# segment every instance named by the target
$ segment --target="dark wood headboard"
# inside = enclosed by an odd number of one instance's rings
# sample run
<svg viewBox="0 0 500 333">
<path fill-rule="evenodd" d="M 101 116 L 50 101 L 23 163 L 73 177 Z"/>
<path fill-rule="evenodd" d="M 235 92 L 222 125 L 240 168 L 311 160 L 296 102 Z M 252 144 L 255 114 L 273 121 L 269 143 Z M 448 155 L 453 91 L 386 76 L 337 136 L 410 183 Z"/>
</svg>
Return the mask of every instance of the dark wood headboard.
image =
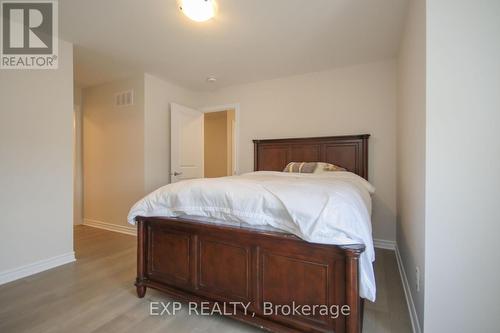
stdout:
<svg viewBox="0 0 500 333">
<path fill-rule="evenodd" d="M 254 140 L 254 171 L 282 171 L 289 162 L 325 162 L 334 164 L 342 167 L 368 180 L 368 144 L 369 134 L 340 136 L 324 137 Z"/>
</svg>

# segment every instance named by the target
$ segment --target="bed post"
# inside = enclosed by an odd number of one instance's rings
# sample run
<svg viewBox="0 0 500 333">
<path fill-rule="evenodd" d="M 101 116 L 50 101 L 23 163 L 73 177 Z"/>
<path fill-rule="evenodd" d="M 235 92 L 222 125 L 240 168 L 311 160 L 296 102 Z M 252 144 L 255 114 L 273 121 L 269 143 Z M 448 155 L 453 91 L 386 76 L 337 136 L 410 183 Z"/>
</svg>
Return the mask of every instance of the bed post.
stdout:
<svg viewBox="0 0 500 333">
<path fill-rule="evenodd" d="M 359 295 L 359 256 L 364 250 L 364 246 L 345 247 L 346 263 L 346 302 L 350 309 L 350 314 L 346 319 L 346 333 L 360 333 L 362 330 L 363 310 L 364 307 Z"/>
<path fill-rule="evenodd" d="M 254 171 L 259 171 L 258 168 L 258 150 L 259 140 L 253 140 L 254 146 Z"/>
<path fill-rule="evenodd" d="M 143 283 L 145 279 L 145 263 L 144 259 L 145 249 L 145 228 L 144 224 L 145 222 L 141 219 L 136 219 L 137 227 L 137 276 L 135 284 L 138 297 L 143 298 L 146 292 L 146 287 Z"/>
</svg>

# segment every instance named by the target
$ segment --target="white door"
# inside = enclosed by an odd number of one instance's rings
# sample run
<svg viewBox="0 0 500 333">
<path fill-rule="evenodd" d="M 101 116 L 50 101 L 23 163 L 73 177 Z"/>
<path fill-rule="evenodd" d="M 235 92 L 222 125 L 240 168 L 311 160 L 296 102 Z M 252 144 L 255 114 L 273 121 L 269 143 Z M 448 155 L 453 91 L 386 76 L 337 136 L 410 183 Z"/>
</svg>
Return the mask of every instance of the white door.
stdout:
<svg viewBox="0 0 500 333">
<path fill-rule="evenodd" d="M 187 179 L 200 178 L 204 178 L 204 113 L 178 104 L 171 103 L 171 168 L 170 179 L 172 183 Z"/>
</svg>

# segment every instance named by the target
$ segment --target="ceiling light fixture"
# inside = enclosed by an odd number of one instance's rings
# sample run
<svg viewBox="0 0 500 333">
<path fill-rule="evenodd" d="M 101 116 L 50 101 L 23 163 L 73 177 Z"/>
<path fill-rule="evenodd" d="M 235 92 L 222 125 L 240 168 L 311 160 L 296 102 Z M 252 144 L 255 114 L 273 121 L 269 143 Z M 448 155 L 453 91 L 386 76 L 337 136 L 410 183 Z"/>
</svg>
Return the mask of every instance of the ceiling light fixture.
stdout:
<svg viewBox="0 0 500 333">
<path fill-rule="evenodd" d="M 215 77 L 211 76 L 207 78 L 207 82 L 210 83 L 215 83 L 217 80 Z"/>
<path fill-rule="evenodd" d="M 207 21 L 215 16 L 216 9 L 216 5 L 215 0 L 180 0 L 180 9 L 186 16 L 192 20 L 199 22 Z"/>
</svg>

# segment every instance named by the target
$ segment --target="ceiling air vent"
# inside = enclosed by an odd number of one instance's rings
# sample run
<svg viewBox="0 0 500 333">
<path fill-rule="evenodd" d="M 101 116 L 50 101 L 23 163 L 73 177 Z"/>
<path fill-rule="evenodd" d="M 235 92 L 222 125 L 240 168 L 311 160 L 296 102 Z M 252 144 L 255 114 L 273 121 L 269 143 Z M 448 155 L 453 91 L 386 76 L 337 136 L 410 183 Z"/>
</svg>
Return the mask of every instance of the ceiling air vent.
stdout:
<svg viewBox="0 0 500 333">
<path fill-rule="evenodd" d="M 114 103 L 115 107 L 120 107 L 129 106 L 133 105 L 133 98 L 134 92 L 133 90 L 130 90 L 121 92 L 115 94 L 114 99 Z"/>
</svg>

